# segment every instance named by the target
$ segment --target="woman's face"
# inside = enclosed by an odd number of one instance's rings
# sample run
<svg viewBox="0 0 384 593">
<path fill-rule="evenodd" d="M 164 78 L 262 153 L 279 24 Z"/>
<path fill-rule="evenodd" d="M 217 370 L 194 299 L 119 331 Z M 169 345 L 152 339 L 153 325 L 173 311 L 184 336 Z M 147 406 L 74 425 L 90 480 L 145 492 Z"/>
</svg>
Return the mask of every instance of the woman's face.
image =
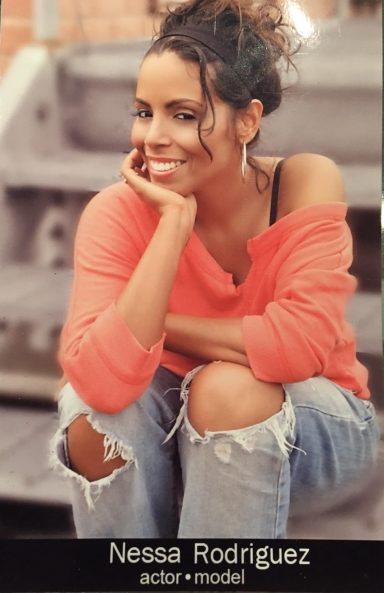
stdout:
<svg viewBox="0 0 384 593">
<path fill-rule="evenodd" d="M 145 59 L 140 70 L 135 101 L 136 117 L 132 130 L 132 143 L 140 152 L 147 167 L 151 181 L 185 195 L 208 189 L 218 183 L 222 185 L 227 176 L 240 172 L 240 155 L 239 146 L 236 141 L 232 110 L 211 91 L 215 112 L 215 125 L 212 133 L 203 132 L 214 122 L 209 108 L 206 117 L 202 119 L 205 107 L 205 102 L 199 79 L 199 68 L 197 64 L 184 61 L 173 52 L 167 51 L 159 55 L 151 54 Z M 198 135 L 198 121 L 201 121 L 202 138 L 211 151 L 213 160 L 200 143 Z"/>
</svg>

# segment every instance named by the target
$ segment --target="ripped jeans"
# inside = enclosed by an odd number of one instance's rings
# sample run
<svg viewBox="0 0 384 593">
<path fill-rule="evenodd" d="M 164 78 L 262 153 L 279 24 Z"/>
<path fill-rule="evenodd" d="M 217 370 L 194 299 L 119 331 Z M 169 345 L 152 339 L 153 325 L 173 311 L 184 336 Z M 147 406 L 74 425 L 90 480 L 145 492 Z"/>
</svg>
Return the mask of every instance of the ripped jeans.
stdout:
<svg viewBox="0 0 384 593">
<path fill-rule="evenodd" d="M 377 457 L 379 433 L 372 404 L 358 399 L 353 393 L 321 377 L 284 385 L 285 400 L 279 412 L 261 423 L 242 429 L 198 434 L 188 420 L 186 404 L 189 384 L 201 367 L 193 370 L 183 379 L 160 366 L 150 385 L 141 397 L 120 413 L 111 415 L 96 412 L 87 406 L 68 383 L 62 390 L 59 401 L 60 427 L 53 441 L 53 463 L 71 482 L 73 512 L 78 538 L 286 538 L 289 515 L 318 509 L 336 494 L 341 497 L 352 490 Z M 120 456 L 127 462 L 108 476 L 91 482 L 70 469 L 66 444 L 66 428 L 81 414 L 86 414 L 93 428 L 104 436 L 105 460 Z"/>
</svg>

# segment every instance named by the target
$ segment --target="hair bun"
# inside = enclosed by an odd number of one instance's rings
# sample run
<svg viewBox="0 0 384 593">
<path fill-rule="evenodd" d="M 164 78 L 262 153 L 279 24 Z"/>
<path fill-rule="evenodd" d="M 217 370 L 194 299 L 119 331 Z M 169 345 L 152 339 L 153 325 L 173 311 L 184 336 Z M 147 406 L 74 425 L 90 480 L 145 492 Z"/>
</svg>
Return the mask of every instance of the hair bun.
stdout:
<svg viewBox="0 0 384 593">
<path fill-rule="evenodd" d="M 285 21 L 285 17 L 282 8 L 272 1 L 255 2 L 255 0 L 187 0 L 173 9 L 169 9 L 169 18 L 175 24 L 181 25 L 186 24 L 212 23 L 214 28 L 220 23 L 225 29 L 225 40 L 236 42 L 241 51 L 241 40 L 246 36 L 252 34 L 267 43 L 271 51 L 274 61 L 278 61 L 282 57 L 286 57 L 287 65 L 292 64 L 291 57 L 299 49 L 299 43 L 295 44 L 295 31 L 291 24 Z M 166 18 L 165 23 L 165 28 L 170 21 Z"/>
</svg>

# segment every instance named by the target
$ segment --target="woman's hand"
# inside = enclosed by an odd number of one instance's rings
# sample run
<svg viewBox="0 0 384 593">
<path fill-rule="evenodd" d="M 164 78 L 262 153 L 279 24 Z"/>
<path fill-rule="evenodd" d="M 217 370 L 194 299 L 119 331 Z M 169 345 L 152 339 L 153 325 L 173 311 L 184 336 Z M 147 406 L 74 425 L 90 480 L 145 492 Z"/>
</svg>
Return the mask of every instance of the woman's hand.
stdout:
<svg viewBox="0 0 384 593">
<path fill-rule="evenodd" d="M 193 194 L 184 197 L 180 194 L 151 182 L 147 171 L 144 167 L 142 156 L 135 147 L 128 155 L 123 162 L 121 169 L 121 175 L 125 181 L 135 192 L 140 198 L 160 214 L 161 218 L 169 213 L 176 210 L 181 213 L 181 220 L 188 238 L 193 229 L 197 208 L 196 200 Z"/>
</svg>

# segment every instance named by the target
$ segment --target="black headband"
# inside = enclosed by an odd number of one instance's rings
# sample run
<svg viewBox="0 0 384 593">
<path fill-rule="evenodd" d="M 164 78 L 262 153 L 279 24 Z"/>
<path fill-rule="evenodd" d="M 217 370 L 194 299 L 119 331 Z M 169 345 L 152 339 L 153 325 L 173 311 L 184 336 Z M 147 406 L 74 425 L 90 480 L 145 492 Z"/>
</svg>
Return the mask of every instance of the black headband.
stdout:
<svg viewBox="0 0 384 593">
<path fill-rule="evenodd" d="M 226 63 L 232 65 L 235 60 L 233 54 L 220 40 L 211 30 L 202 26 L 189 26 L 180 26 L 173 29 L 169 32 L 161 36 L 157 41 L 167 37 L 178 36 L 187 37 L 198 41 L 212 51 Z"/>
<path fill-rule="evenodd" d="M 236 57 L 229 47 L 222 42 L 211 29 L 206 28 L 202 25 L 194 26 L 186 25 L 177 27 L 176 27 L 160 37 L 155 42 L 155 43 L 169 37 L 186 37 L 197 41 L 209 49 L 219 57 L 226 64 L 230 66 L 244 86 L 245 86 L 251 95 L 250 89 L 242 77 L 237 71 L 234 66 L 236 61 Z"/>
</svg>

